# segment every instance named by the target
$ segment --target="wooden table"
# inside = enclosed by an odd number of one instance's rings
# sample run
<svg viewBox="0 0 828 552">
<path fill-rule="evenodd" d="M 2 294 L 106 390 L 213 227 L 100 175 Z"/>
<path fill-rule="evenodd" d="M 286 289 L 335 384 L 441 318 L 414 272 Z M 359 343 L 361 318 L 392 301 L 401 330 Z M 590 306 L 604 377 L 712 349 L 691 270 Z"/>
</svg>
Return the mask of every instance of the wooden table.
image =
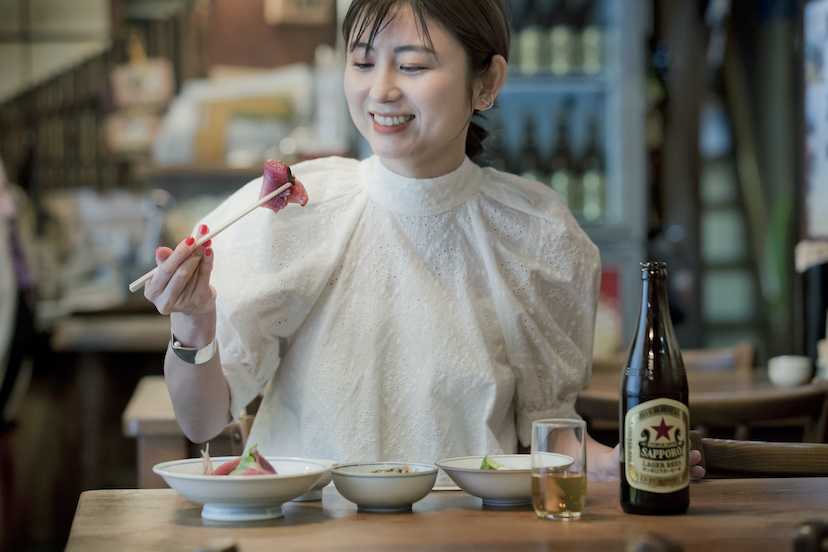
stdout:
<svg viewBox="0 0 828 552">
<path fill-rule="evenodd" d="M 171 399 L 163 376 L 147 376 L 141 379 L 122 416 L 123 434 L 137 439 L 137 464 L 139 488 L 167 488 L 168 486 L 160 476 L 152 472 L 152 467 L 158 463 L 194 456 L 190 453 L 191 443 L 184 435 L 176 420 Z M 232 433 L 231 428 L 226 428 L 219 437 L 210 441 L 210 453 L 215 456 L 230 454 Z"/>
<path fill-rule="evenodd" d="M 232 523 L 203 520 L 200 506 L 183 498 L 173 490 L 102 490 L 82 493 L 66 547 L 67 552 L 128 551 L 194 551 L 197 546 L 223 539 L 234 538 L 240 552 L 271 551 L 420 551 L 513 551 L 517 550 L 624 551 L 627 544 L 645 533 L 657 533 L 680 541 L 685 552 L 718 550 L 759 552 L 791 550 L 791 534 L 798 525 L 811 519 L 828 517 L 828 478 L 783 478 L 775 479 L 717 479 L 691 483 L 691 507 L 685 516 L 637 516 L 621 513 L 618 482 L 589 483 L 587 504 L 581 521 L 557 522 L 537 519 L 530 506 L 504 509 L 484 508 L 480 500 L 461 491 L 435 491 L 414 505 L 412 512 L 393 514 L 358 513 L 356 506 L 340 496 L 333 486 L 325 487 L 323 501 L 285 504 L 285 517 L 267 521 Z"/>
</svg>

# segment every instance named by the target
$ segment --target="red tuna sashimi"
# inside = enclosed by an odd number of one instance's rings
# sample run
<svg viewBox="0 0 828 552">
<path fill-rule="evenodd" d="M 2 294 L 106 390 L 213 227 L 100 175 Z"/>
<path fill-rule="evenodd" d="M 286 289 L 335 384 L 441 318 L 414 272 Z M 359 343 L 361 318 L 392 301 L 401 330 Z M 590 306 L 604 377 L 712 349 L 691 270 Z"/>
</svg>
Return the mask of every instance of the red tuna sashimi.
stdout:
<svg viewBox="0 0 828 552">
<path fill-rule="evenodd" d="M 227 475 L 235 469 L 236 469 L 242 458 L 241 456 L 230 461 L 226 462 L 213 470 L 212 475 Z"/>
<path fill-rule="evenodd" d="M 259 452 L 256 445 L 249 450 L 248 456 L 251 452 L 255 459 L 255 461 L 249 463 L 248 466 L 240 471 L 236 471 L 231 475 L 262 475 L 275 474 L 277 473 L 275 469 Z"/>
<path fill-rule="evenodd" d="M 224 463 L 212 471 L 212 475 L 260 475 L 277 474 L 275 468 L 258 452 L 257 445 L 253 445 L 246 453 L 239 457 Z"/>
<path fill-rule="evenodd" d="M 263 205 L 265 207 L 277 212 L 285 207 L 289 203 L 297 203 L 303 206 L 307 203 L 308 199 L 307 193 L 303 185 L 295 177 L 292 173 L 288 165 L 280 161 L 269 159 L 264 163 L 264 170 L 262 186 L 260 192 L 259 199 L 267 195 L 289 182 L 294 185 Z"/>
</svg>

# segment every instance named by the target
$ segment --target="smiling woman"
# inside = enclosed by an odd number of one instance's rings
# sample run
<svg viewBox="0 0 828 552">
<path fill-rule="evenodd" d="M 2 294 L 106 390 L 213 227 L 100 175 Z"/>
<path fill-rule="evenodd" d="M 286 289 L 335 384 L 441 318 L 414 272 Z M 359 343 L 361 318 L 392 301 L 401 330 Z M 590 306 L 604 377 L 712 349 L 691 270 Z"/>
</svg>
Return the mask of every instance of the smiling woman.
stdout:
<svg viewBox="0 0 828 552">
<path fill-rule="evenodd" d="M 507 21 L 504 11 L 486 9 L 476 2 L 473 9 L 466 5 L 452 18 L 437 18 L 433 15 L 442 13 L 418 2 L 370 2 L 356 0 L 342 26 L 348 34 L 348 56 L 345 77 L 345 90 L 353 120 L 376 154 L 382 157 L 385 165 L 399 174 L 415 178 L 428 178 L 445 174 L 459 167 L 466 154 L 472 157 L 479 152 L 482 128 L 474 123 L 475 131 L 469 132 L 473 114 L 491 107 L 505 80 L 509 37 L 507 24 L 498 26 L 486 21 L 486 15 L 500 16 L 502 23 Z M 481 48 L 475 31 L 482 28 L 502 30 L 489 34 L 491 43 Z M 461 75 L 465 75 L 465 87 L 459 85 Z M 500 3 L 490 1 L 490 7 L 502 7 Z"/>
<path fill-rule="evenodd" d="M 543 418 L 577 418 L 573 403 L 588 380 L 600 275 L 599 252 L 555 192 L 542 184 L 474 164 L 469 157 L 479 152 L 485 134 L 473 118 L 494 103 L 506 77 L 510 25 L 504 0 L 354 0 L 343 24 L 349 59 L 344 83 L 352 119 L 375 152 L 366 160 L 327 158 L 300 163 L 291 168 L 308 192 L 307 206 L 289 206 L 276 214 L 260 208 L 227 229 L 206 257 L 189 241 L 156 252 L 160 272 L 144 286 L 146 298 L 171 310 L 172 331 L 183 347 L 202 347 L 215 339 L 219 352 L 205 363 L 192 366 L 168 351 L 164 369 L 179 424 L 190 439 L 199 443 L 219 433 L 261 390 L 265 391 L 248 440 L 266 455 L 332 459 L 340 462 L 403 461 L 430 464 L 442 458 L 510 454 L 530 444 L 532 420 Z M 261 180 L 246 185 L 198 224 L 214 226 L 255 199 Z M 618 456 L 608 447 L 590 442 L 590 480 L 618 477 Z"/>
</svg>

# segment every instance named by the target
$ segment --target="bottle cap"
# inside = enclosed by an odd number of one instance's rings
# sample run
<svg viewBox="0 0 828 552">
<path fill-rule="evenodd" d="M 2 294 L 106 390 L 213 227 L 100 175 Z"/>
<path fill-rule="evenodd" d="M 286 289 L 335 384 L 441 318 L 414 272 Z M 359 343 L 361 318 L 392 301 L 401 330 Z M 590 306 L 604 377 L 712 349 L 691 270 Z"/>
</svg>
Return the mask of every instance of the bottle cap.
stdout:
<svg viewBox="0 0 828 552">
<path fill-rule="evenodd" d="M 646 279 L 653 276 L 662 277 L 666 277 L 667 273 L 666 262 L 651 261 L 641 263 L 642 275 L 642 279 Z"/>
</svg>

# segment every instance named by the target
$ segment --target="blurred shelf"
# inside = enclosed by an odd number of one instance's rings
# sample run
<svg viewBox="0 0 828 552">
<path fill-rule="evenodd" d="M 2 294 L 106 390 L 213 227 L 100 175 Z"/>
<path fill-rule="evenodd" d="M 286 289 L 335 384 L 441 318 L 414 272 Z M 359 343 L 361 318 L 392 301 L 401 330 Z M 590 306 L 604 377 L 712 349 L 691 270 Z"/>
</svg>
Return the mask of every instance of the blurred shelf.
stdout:
<svg viewBox="0 0 828 552">
<path fill-rule="evenodd" d="M 572 94 L 587 93 L 600 93 L 606 91 L 608 80 L 604 74 L 590 75 L 582 75 L 576 74 L 559 76 L 549 73 L 539 73 L 532 75 L 519 74 L 509 75 L 503 89 L 502 94 L 538 93 L 536 92 L 550 93 Z"/>
<path fill-rule="evenodd" d="M 206 194 L 225 195 L 239 188 L 248 182 L 263 175 L 261 165 L 240 168 L 236 168 L 223 165 L 211 165 L 201 164 L 184 166 L 165 166 L 145 165 L 137 166 L 135 171 L 136 177 L 144 190 L 150 190 L 158 188 L 166 190 L 178 198 Z"/>
</svg>

